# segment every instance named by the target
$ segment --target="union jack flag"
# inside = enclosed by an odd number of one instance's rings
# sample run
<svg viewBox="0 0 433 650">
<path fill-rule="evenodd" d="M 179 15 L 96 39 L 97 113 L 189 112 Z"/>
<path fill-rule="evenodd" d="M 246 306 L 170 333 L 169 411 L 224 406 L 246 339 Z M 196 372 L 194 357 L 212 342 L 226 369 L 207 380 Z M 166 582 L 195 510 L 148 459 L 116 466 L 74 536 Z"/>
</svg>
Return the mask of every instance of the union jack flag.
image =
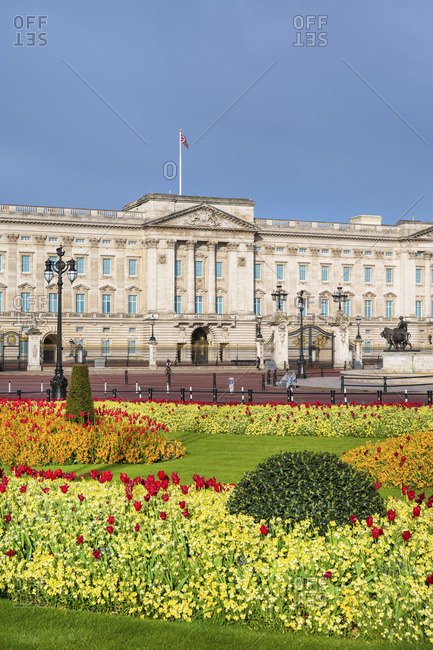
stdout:
<svg viewBox="0 0 433 650">
<path fill-rule="evenodd" d="M 189 148 L 186 138 L 182 133 L 181 135 L 181 143 L 185 145 L 187 147 L 185 148 Z"/>
</svg>

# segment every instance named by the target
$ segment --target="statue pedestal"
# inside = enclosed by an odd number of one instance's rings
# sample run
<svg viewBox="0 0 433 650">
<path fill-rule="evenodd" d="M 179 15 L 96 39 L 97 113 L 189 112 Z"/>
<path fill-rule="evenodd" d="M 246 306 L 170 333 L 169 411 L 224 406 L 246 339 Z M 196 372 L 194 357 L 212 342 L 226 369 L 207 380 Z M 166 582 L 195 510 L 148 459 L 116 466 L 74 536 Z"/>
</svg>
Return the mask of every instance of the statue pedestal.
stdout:
<svg viewBox="0 0 433 650">
<path fill-rule="evenodd" d="M 385 375 L 389 373 L 414 374 L 425 373 L 433 373 L 433 354 L 429 354 L 423 353 L 419 350 L 405 350 L 393 351 L 387 350 L 383 351 L 383 367 L 381 370 L 381 374 Z"/>
</svg>

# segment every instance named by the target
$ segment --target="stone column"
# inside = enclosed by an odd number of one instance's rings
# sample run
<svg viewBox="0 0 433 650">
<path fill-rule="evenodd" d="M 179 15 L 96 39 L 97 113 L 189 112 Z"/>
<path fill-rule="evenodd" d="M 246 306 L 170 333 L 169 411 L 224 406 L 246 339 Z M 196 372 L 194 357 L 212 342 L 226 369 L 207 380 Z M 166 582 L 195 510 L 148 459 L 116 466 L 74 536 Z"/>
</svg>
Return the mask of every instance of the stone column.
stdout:
<svg viewBox="0 0 433 650">
<path fill-rule="evenodd" d="M 215 257 L 215 242 L 211 241 L 208 241 L 207 245 L 209 253 L 208 256 L 208 306 L 207 313 L 215 313 L 216 309 L 216 285 L 215 268 L 216 264 Z"/>
<path fill-rule="evenodd" d="M 75 311 L 75 306 L 72 306 L 72 299 L 73 285 L 69 281 L 65 275 L 64 277 L 63 289 L 62 298 L 62 305 L 63 311 Z M 72 244 L 75 238 L 71 236 L 63 236 L 62 239 L 62 243 L 65 251 L 65 255 L 64 259 L 67 260 L 72 258 Z M 39 280 L 39 274 L 35 277 L 37 277 L 37 283 Z M 43 271 L 42 276 L 43 278 Z"/>
<path fill-rule="evenodd" d="M 187 266 L 187 312 L 191 314 L 195 311 L 195 242 L 187 242 L 188 259 Z"/>
<path fill-rule="evenodd" d="M 256 338 L 256 356 L 259 357 L 260 361 L 260 367 L 263 367 L 264 361 L 264 341 L 263 337 L 261 338 Z"/>
<path fill-rule="evenodd" d="M 88 270 L 88 274 L 90 289 L 87 295 L 87 304 L 84 309 L 89 313 L 90 311 L 96 312 L 102 312 L 102 300 L 99 293 L 99 279 L 100 275 L 99 266 L 99 238 L 90 238 L 91 249 L 88 260 L 89 260 L 90 272 Z"/>
<path fill-rule="evenodd" d="M 148 313 L 156 312 L 158 308 L 157 301 L 157 281 L 158 277 L 157 260 L 157 251 L 158 239 L 149 239 L 146 241 L 147 251 L 147 276 L 146 280 L 147 308 Z"/>
<path fill-rule="evenodd" d="M 229 312 L 234 314 L 238 312 L 238 271 L 237 267 L 238 245 L 237 243 L 230 243 L 227 245 L 228 253 L 229 281 L 230 285 L 229 292 L 229 301 L 228 308 Z"/>
<path fill-rule="evenodd" d="M 166 240 L 166 279 L 164 303 L 163 307 L 165 311 L 172 313 L 174 312 L 175 290 L 175 248 L 176 240 Z"/>
<path fill-rule="evenodd" d="M 355 350 L 354 365 L 354 369 L 362 369 L 362 340 L 361 338 L 359 339 L 355 339 Z"/>
<path fill-rule="evenodd" d="M 44 277 L 45 262 L 48 256 L 45 253 L 45 242 L 48 236 L 44 235 L 36 235 L 35 240 L 36 244 L 35 249 L 35 258 L 34 262 L 35 278 L 35 283 L 38 288 L 40 288 L 41 293 L 37 296 L 36 311 L 44 313 L 48 311 L 48 293 L 46 290 L 46 283 Z"/>
<path fill-rule="evenodd" d="M 155 341 L 149 341 L 149 369 L 156 370 L 157 368 L 157 342 Z"/>
<path fill-rule="evenodd" d="M 41 369 L 40 359 L 41 337 L 41 332 L 33 327 L 28 330 L 28 354 L 27 371 L 40 371 Z"/>
<path fill-rule="evenodd" d="M 113 283 L 116 288 L 116 292 L 114 296 L 113 312 L 117 312 L 128 313 L 128 307 L 125 303 L 125 280 L 128 276 L 128 270 L 125 269 L 125 249 L 126 239 L 115 239 L 116 249 L 116 257 L 112 265 L 116 267 L 113 270 Z"/>
<path fill-rule="evenodd" d="M 245 294 L 245 309 L 248 314 L 254 315 L 254 243 L 247 243 L 246 246 L 246 256 L 245 279 L 245 284 L 244 288 Z M 262 356 L 259 357 L 262 359 Z"/>
<path fill-rule="evenodd" d="M 21 308 L 20 297 L 20 289 L 16 289 L 20 283 L 18 276 L 17 245 L 19 234 L 8 233 L 7 238 L 9 245 L 4 261 L 6 268 L 7 279 L 5 283 L 8 287 L 8 292 L 7 301 L 5 300 L 4 311 L 16 311 L 17 321 L 18 321 L 20 317 L 19 313 Z"/>
</svg>

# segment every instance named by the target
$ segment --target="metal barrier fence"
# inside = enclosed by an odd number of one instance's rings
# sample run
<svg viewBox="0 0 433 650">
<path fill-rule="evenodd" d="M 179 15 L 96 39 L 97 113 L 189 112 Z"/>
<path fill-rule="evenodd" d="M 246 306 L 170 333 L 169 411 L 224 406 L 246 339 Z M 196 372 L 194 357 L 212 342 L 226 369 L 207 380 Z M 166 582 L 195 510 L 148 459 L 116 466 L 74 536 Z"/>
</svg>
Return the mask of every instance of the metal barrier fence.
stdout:
<svg viewBox="0 0 433 650">
<path fill-rule="evenodd" d="M 292 387 L 278 390 L 260 390 L 242 387 L 240 391 L 219 389 L 215 386 L 211 389 L 199 389 L 191 387 L 171 388 L 168 383 L 166 387 L 142 386 L 136 384 L 135 388 L 120 387 L 113 387 L 104 382 L 103 386 L 92 388 L 93 396 L 97 399 L 109 399 L 129 401 L 144 401 L 148 400 L 190 402 L 203 402 L 220 404 L 229 403 L 264 403 L 268 402 L 285 403 L 294 403 L 348 404 L 352 402 L 363 403 L 383 403 L 383 390 L 364 391 L 361 393 L 354 391 L 350 394 L 345 387 L 342 391 L 333 390 L 316 392 L 299 390 Z M 8 399 L 46 399 L 51 400 L 51 390 L 41 387 L 41 391 L 27 391 L 10 387 L 8 391 L 0 391 L 0 398 L 4 397 Z M 431 405 L 433 400 L 433 390 L 422 391 L 418 390 L 410 391 L 405 387 L 403 398 L 393 402 L 418 402 Z"/>
</svg>

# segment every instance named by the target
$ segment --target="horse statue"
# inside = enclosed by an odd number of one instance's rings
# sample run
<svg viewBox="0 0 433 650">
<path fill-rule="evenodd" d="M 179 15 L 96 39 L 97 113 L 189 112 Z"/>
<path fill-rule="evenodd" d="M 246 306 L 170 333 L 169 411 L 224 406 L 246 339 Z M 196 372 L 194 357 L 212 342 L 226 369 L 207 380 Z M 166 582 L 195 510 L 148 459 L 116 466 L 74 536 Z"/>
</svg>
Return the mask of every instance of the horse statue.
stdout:
<svg viewBox="0 0 433 650">
<path fill-rule="evenodd" d="M 404 350 L 408 345 L 411 350 L 412 346 L 409 340 L 411 335 L 405 330 L 401 328 L 396 328 L 392 329 L 386 326 L 380 335 L 385 338 L 391 349 L 400 350 Z"/>
</svg>

